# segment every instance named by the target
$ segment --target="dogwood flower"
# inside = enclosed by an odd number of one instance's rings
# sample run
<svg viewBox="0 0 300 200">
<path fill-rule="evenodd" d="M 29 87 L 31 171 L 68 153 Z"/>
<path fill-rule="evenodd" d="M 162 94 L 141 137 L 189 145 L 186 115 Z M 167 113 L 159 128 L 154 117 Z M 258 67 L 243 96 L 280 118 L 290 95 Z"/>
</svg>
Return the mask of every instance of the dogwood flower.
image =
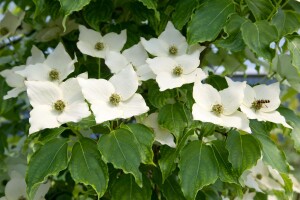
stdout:
<svg viewBox="0 0 300 200">
<path fill-rule="evenodd" d="M 5 38 L 15 33 L 15 32 L 19 25 L 20 26 L 23 19 L 25 15 L 25 12 L 23 12 L 18 16 L 13 15 L 10 11 L 7 11 L 4 16 L 0 23 L 0 41 Z"/>
<path fill-rule="evenodd" d="M 175 28 L 173 24 L 169 21 L 165 29 L 160 35 L 158 38 L 151 38 L 148 42 L 145 38 L 141 38 L 141 42 L 147 52 L 154 56 L 161 57 L 171 57 L 180 56 L 186 54 L 191 54 L 198 58 L 201 52 L 204 48 L 197 44 L 189 47 L 185 37 L 180 33 L 180 31 Z"/>
<path fill-rule="evenodd" d="M 129 66 L 112 77 L 108 81 L 104 79 L 82 79 L 78 78 L 85 99 L 91 103 L 91 108 L 95 116 L 96 123 L 102 123 L 102 122 L 119 118 L 129 118 L 133 116 L 139 115 L 148 111 L 149 109 L 146 104 L 143 98 L 140 94 L 135 93 L 138 87 L 138 79 L 136 74 L 131 66 Z"/>
<path fill-rule="evenodd" d="M 120 52 L 126 42 L 127 38 L 126 34 L 126 30 L 121 31 L 121 33 L 119 34 L 111 32 L 103 36 L 101 35 L 102 34 L 91 29 L 87 29 L 87 28 L 81 25 L 79 25 L 79 32 L 80 30 L 79 40 L 77 44 L 78 49 L 84 54 L 86 54 L 95 57 L 101 58 L 105 58 L 108 51 L 111 51 Z"/>
<path fill-rule="evenodd" d="M 155 136 L 155 141 L 159 142 L 160 144 L 164 145 L 164 144 L 169 146 L 173 148 L 177 147 L 174 141 L 174 137 L 168 130 L 163 128 L 159 126 L 158 121 L 158 113 L 152 113 L 145 119 L 143 123 L 154 130 Z"/>
<path fill-rule="evenodd" d="M 41 81 L 26 81 L 25 83 L 27 87 L 27 93 L 31 104 L 33 108 L 30 113 L 30 120 L 29 118 L 30 125 L 29 134 L 33 133 L 40 130 L 47 128 L 53 128 L 58 127 L 62 124 L 69 122 L 77 122 L 84 118 L 89 116 L 90 112 L 88 107 L 81 92 L 81 89 L 76 78 L 71 78 L 64 82 L 59 85 L 51 82 Z"/>
<path fill-rule="evenodd" d="M 7 183 L 5 187 L 5 196 L 0 198 L 0 200 L 25 200 L 27 199 L 26 188 L 26 184 L 25 179 L 23 175 L 18 173 L 17 171 L 13 171 L 10 176 L 11 178 Z M 48 182 L 44 184 L 41 184 L 37 190 L 35 197 L 34 196 L 33 200 L 42 200 L 46 199 L 44 197 L 47 193 L 50 187 L 50 182 Z"/>
<path fill-rule="evenodd" d="M 193 96 L 195 103 L 192 108 L 192 112 L 194 120 L 199 120 L 205 122 L 210 122 L 221 126 L 228 127 L 233 127 L 251 133 L 249 126 L 249 121 L 244 114 L 237 110 L 241 104 L 244 96 L 245 82 L 243 85 L 233 86 L 227 88 L 219 92 L 214 88 L 210 85 L 206 84 L 202 84 L 196 81 L 193 90 Z"/>
<path fill-rule="evenodd" d="M 271 177 L 270 174 L 268 167 L 264 164 L 262 160 L 258 160 L 257 165 L 252 168 L 248 171 L 243 173 L 242 177 L 246 186 L 254 189 L 258 192 L 262 192 L 268 190 L 273 190 L 284 191 L 283 186 L 279 183 L 283 181 L 284 180 L 279 181 Z"/>
<path fill-rule="evenodd" d="M 287 124 L 284 117 L 276 110 L 280 105 L 280 99 L 279 97 L 280 93 L 279 82 L 268 85 L 263 84 L 252 87 L 248 85 L 246 85 L 243 102 L 240 107 L 242 112 L 246 114 L 249 119 L 256 119 L 259 121 L 269 121 L 274 123 L 281 124 L 288 128 L 293 128 Z M 227 82 L 229 86 L 239 84 L 238 82 L 234 82 L 227 78 Z"/>
<path fill-rule="evenodd" d="M 74 71 L 74 63 L 77 61 L 76 58 L 73 61 L 71 58 L 65 50 L 63 44 L 59 43 L 52 53 L 51 53 L 43 63 L 39 63 L 31 65 L 28 65 L 25 69 L 18 71 L 15 73 L 19 74 L 24 77 L 29 81 L 50 81 L 58 83 L 62 82 L 68 75 Z"/>
<path fill-rule="evenodd" d="M 31 50 L 32 56 L 28 57 L 26 63 L 26 65 L 17 66 L 10 69 L 4 70 L 0 72 L 0 75 L 4 77 L 8 85 L 14 89 L 12 89 L 9 91 L 7 93 L 3 98 L 3 99 L 7 99 L 16 97 L 22 92 L 26 90 L 25 83 L 24 85 L 25 78 L 15 72 L 23 70 L 27 67 L 25 66 L 27 65 L 39 63 L 43 62 L 45 59 L 43 52 L 38 49 L 37 47 L 33 46 Z"/>
<path fill-rule="evenodd" d="M 141 43 L 138 43 L 130 48 L 123 51 L 122 54 L 118 52 L 112 51 L 108 52 L 108 53 L 105 60 L 105 64 L 108 66 L 112 73 L 117 73 L 128 66 L 128 65 L 132 65 L 137 74 L 140 81 L 145 81 L 149 79 L 154 79 L 155 75 L 152 71 L 149 66 L 146 62 L 148 55 Z"/>
<path fill-rule="evenodd" d="M 143 38 L 141 38 L 141 42 L 147 51 L 151 54 L 155 56 L 161 56 L 165 57 L 174 56 L 179 56 L 187 53 L 187 51 L 188 45 L 185 37 L 176 29 L 175 28 L 173 24 L 169 21 L 167 24 L 166 29 L 162 32 L 158 38 L 152 38 L 148 41 Z"/>
<path fill-rule="evenodd" d="M 156 75 L 156 80 L 158 84 L 161 92 L 167 89 L 177 88 L 185 84 L 194 82 L 197 75 L 201 80 L 206 78 L 207 76 L 200 68 L 196 68 L 200 65 L 200 60 L 196 57 L 189 55 L 184 55 L 173 58 L 165 57 L 158 57 L 151 59 L 147 59 L 146 61 L 149 65 L 149 66 Z"/>
</svg>

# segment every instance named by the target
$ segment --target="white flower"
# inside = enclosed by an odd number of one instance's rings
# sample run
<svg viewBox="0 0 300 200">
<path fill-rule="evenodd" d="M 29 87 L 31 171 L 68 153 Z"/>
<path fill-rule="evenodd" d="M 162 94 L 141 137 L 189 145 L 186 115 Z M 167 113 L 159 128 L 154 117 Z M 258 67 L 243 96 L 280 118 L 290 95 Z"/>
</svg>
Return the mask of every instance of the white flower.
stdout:
<svg viewBox="0 0 300 200">
<path fill-rule="evenodd" d="M 156 141 L 163 145 L 165 144 L 173 148 L 177 147 L 176 146 L 176 144 L 174 142 L 174 137 L 168 130 L 163 128 L 159 126 L 158 121 L 158 113 L 152 113 L 144 120 L 144 124 L 151 128 L 153 128 L 155 135 L 155 141 Z"/>
<path fill-rule="evenodd" d="M 118 118 L 129 118 L 133 116 L 139 115 L 148 111 L 149 109 L 146 104 L 143 98 L 140 94 L 135 93 L 138 87 L 138 81 L 137 76 L 132 67 L 130 65 L 112 77 L 109 81 L 102 79 L 78 79 L 84 96 L 91 104 L 91 108 L 94 114 L 97 123 L 101 123 L 105 121 L 112 120 Z"/>
<path fill-rule="evenodd" d="M 128 66 L 128 65 L 132 65 L 137 74 L 140 81 L 145 81 L 149 79 L 154 79 L 155 75 L 149 67 L 149 66 L 146 62 L 148 55 L 141 43 L 138 43 L 130 48 L 123 51 L 122 54 L 118 52 L 112 51 L 108 52 L 108 53 L 105 60 L 105 64 L 108 66 L 112 73 L 117 73 Z"/>
<path fill-rule="evenodd" d="M 293 183 L 293 191 L 297 193 L 300 193 L 300 183 L 299 182 L 294 175 L 290 174 L 289 177 Z"/>
<path fill-rule="evenodd" d="M 277 180 L 270 177 L 270 173 L 268 167 L 264 164 L 262 160 L 258 160 L 257 165 L 250 169 L 250 173 L 247 171 L 243 173 L 242 177 L 244 180 L 244 184 L 248 187 L 255 189 L 258 192 L 262 192 L 268 190 L 273 190 L 284 191 L 283 187 Z"/>
<path fill-rule="evenodd" d="M 199 67 L 200 61 L 196 56 L 186 55 L 179 56 L 174 58 L 166 57 L 158 57 L 151 59 L 147 59 L 146 61 L 149 65 L 149 66 L 156 75 L 156 80 L 159 86 L 161 91 L 168 89 L 176 88 L 188 83 L 192 83 L 195 82 L 196 76 L 201 80 L 206 78 L 207 76 Z"/>
<path fill-rule="evenodd" d="M 15 32 L 19 25 L 20 26 L 23 19 L 25 15 L 25 12 L 22 12 L 18 17 L 14 15 L 9 11 L 7 11 L 4 16 L 0 23 L 0 41 L 5 38 L 15 33 Z"/>
<path fill-rule="evenodd" d="M 30 125 L 29 134 L 33 133 L 40 130 L 47 128 L 53 128 L 58 127 L 62 124 L 69 122 L 77 122 L 84 118 L 89 116 L 90 112 L 88 107 L 81 92 L 81 89 L 76 78 L 71 78 L 64 82 L 59 85 L 51 82 L 37 81 L 26 81 L 27 91 L 30 102 L 33 108 L 30 113 L 30 120 L 29 118 Z"/>
<path fill-rule="evenodd" d="M 81 25 L 79 25 L 80 34 L 79 37 L 79 41 L 77 42 L 77 46 L 80 51 L 85 54 L 95 57 L 101 58 L 105 58 L 108 51 L 113 51 L 120 52 L 126 42 L 127 38 L 126 34 L 126 30 L 121 31 L 121 33 L 119 34 L 111 32 L 103 36 L 101 35 L 102 34 L 91 29 L 87 29 L 87 28 Z"/>
<path fill-rule="evenodd" d="M 37 47 L 33 46 L 31 50 L 32 56 L 28 57 L 26 63 L 26 65 L 23 65 L 14 67 L 11 69 L 4 70 L 0 72 L 0 75 L 4 77 L 8 85 L 13 88 L 12 90 L 8 91 L 8 92 L 3 98 L 3 99 L 7 99 L 16 97 L 22 92 L 26 90 L 25 83 L 24 85 L 25 78 L 22 76 L 16 73 L 18 71 L 24 70 L 26 66 L 27 65 L 39 63 L 43 62 L 45 60 L 43 52 L 38 49 Z"/>
<path fill-rule="evenodd" d="M 20 174 L 16 171 L 13 171 L 12 175 L 11 173 L 11 178 L 7 183 L 5 187 L 5 196 L 0 198 L 0 200 L 17 200 L 26 199 L 27 196 L 26 191 L 26 185 L 25 178 Z M 42 200 L 46 199 L 44 197 L 47 193 L 50 187 L 50 182 L 48 182 L 44 184 L 41 184 L 37 190 L 35 197 L 34 196 L 33 200 Z"/>
<path fill-rule="evenodd" d="M 58 83 L 62 82 L 68 75 L 74 71 L 74 64 L 76 61 L 76 57 L 73 61 L 71 58 L 65 50 L 63 44 L 59 43 L 52 53 L 51 53 L 43 63 L 38 63 L 33 65 L 29 65 L 23 70 L 15 72 L 17 73 L 24 77 L 29 81 L 50 81 Z"/>
<path fill-rule="evenodd" d="M 236 86 L 232 86 L 225 89 L 219 92 L 214 88 L 210 85 L 206 84 L 202 84 L 199 82 L 195 82 L 193 93 L 193 97 L 196 103 L 193 105 L 192 112 L 194 120 L 199 120 L 205 122 L 210 122 L 221 126 L 228 127 L 232 127 L 243 130 L 247 132 L 251 133 L 249 126 L 249 121 L 245 115 L 237 110 L 241 104 L 244 96 L 244 92 L 245 84 Z"/>
<path fill-rule="evenodd" d="M 280 99 L 279 97 L 280 93 L 279 82 L 268 85 L 263 84 L 255 86 L 253 88 L 248 85 L 246 85 L 243 102 L 240 107 L 242 112 L 246 114 L 249 119 L 256 119 L 259 121 L 269 121 L 274 123 L 281 124 L 288 128 L 293 128 L 287 124 L 284 117 L 276 110 L 280 105 Z M 239 84 L 231 80 L 227 78 L 227 82 L 230 87 L 230 85 Z"/>
<path fill-rule="evenodd" d="M 189 54 L 193 54 L 195 57 L 199 58 L 199 56 L 201 52 L 204 48 L 197 44 L 189 47 L 187 43 L 186 38 L 176 29 L 175 28 L 173 24 L 169 21 L 167 25 L 165 30 L 162 32 L 158 38 L 152 38 L 148 41 L 143 38 L 141 38 L 141 42 L 147 51 L 148 52 L 152 55 L 160 57 L 171 57 L 183 55 L 187 53 Z"/>
</svg>

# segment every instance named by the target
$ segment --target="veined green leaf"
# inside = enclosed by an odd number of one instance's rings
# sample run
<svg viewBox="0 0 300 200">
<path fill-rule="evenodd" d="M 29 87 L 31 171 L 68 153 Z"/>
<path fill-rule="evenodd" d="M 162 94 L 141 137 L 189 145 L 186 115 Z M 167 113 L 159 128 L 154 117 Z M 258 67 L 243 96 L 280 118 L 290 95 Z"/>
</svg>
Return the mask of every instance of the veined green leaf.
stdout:
<svg viewBox="0 0 300 200">
<path fill-rule="evenodd" d="M 185 199 L 182 192 L 179 184 L 175 176 L 171 176 L 166 179 L 161 187 L 161 190 L 164 197 L 168 200 L 175 200 L 173 199 L 180 200 L 185 200 Z"/>
<path fill-rule="evenodd" d="M 289 37 L 285 38 L 288 40 L 288 47 L 292 55 L 292 64 L 296 67 L 299 72 L 300 70 L 300 36 L 295 36 L 293 37 Z"/>
<path fill-rule="evenodd" d="M 272 12 L 274 8 L 274 5 L 273 5 L 271 0 L 254 0 L 256 1 L 250 0 L 246 0 L 246 2 L 249 8 L 253 14 L 256 20 L 260 20 L 267 19 Z"/>
<path fill-rule="evenodd" d="M 128 174 L 122 174 L 121 177 L 116 180 L 112 186 L 112 192 L 111 190 L 112 200 L 150 200 L 152 192 L 151 187 L 149 180 L 145 177 L 144 179 L 143 177 L 143 187 L 141 188 L 135 183 L 134 178 L 132 175 Z"/>
<path fill-rule="evenodd" d="M 258 21 L 254 23 L 248 21 L 243 24 L 241 28 L 242 34 L 244 41 L 249 48 L 258 55 L 271 61 L 275 54 L 275 50 L 274 50 L 269 47 L 271 42 L 277 41 L 278 35 L 277 29 L 266 21 Z"/>
<path fill-rule="evenodd" d="M 296 115 L 293 111 L 289 109 L 284 107 L 281 107 L 277 109 L 279 110 L 277 111 L 281 112 L 279 113 L 285 117 L 286 121 L 290 123 L 290 124 L 293 128 L 290 134 L 291 137 L 294 142 L 294 147 L 299 153 L 300 151 L 300 117 Z"/>
<path fill-rule="evenodd" d="M 278 30 L 279 36 L 284 36 L 295 32 L 299 29 L 300 25 L 300 14 L 296 12 L 289 10 L 285 10 L 279 9 L 275 16 L 272 19 L 272 24 L 276 26 L 277 30 Z"/>
<path fill-rule="evenodd" d="M 142 4 L 148 8 L 148 9 L 152 9 L 155 13 L 155 16 L 158 21 L 160 20 L 160 14 L 157 10 L 157 5 L 156 1 L 152 0 L 137 0 L 142 3 L 144 3 Z"/>
<path fill-rule="evenodd" d="M 158 122 L 162 127 L 167 129 L 171 132 L 173 133 L 177 140 L 177 142 L 182 135 L 183 135 L 184 129 L 190 125 L 192 121 L 192 119 L 190 111 L 188 111 L 184 105 L 179 103 L 174 103 L 176 104 L 168 104 L 161 108 L 159 112 L 158 118 Z"/>
<path fill-rule="evenodd" d="M 213 151 L 211 147 L 204 144 L 200 141 L 193 141 L 186 145 L 183 149 L 180 154 L 179 169 L 180 169 L 179 174 L 179 178 L 181 183 L 181 187 L 184 195 L 188 200 L 194 200 L 196 196 L 198 191 L 202 189 L 205 186 L 213 183 L 217 180 L 218 176 L 218 163 L 214 155 Z"/>
<path fill-rule="evenodd" d="M 192 17 L 187 30 L 187 37 L 189 45 L 195 44 L 199 42 L 211 41 L 217 38 L 218 35 L 222 29 L 225 24 L 227 19 L 230 14 L 234 13 L 234 3 L 230 0 L 221 0 L 223 1 L 215 0 L 210 0 L 205 2 L 197 9 L 195 13 Z"/>
<path fill-rule="evenodd" d="M 275 143 L 271 140 L 269 135 L 266 131 L 264 126 L 262 122 L 259 122 L 255 120 L 251 120 L 250 123 L 250 127 L 252 131 L 254 137 L 258 139 L 259 140 L 261 144 L 263 157 L 263 161 L 265 162 L 280 172 L 287 173 L 289 172 L 289 167 L 287 163 L 286 158 L 283 151 L 279 150 Z"/>
<path fill-rule="evenodd" d="M 107 134 L 101 136 L 98 142 L 98 147 L 102 155 L 102 157 L 105 162 L 109 162 L 113 164 L 115 168 L 121 169 L 126 173 L 130 173 L 134 176 L 137 183 L 142 188 L 142 175 L 139 170 L 139 166 L 142 161 L 141 154 L 140 156 L 139 148 L 136 143 L 133 134 L 129 130 L 121 128 L 113 131 L 111 133 Z"/>
<path fill-rule="evenodd" d="M 27 192 L 29 199 L 33 199 L 37 190 L 41 183 L 45 181 L 48 176 L 53 175 L 57 175 L 61 171 L 67 168 L 68 159 L 67 152 L 68 143 L 67 145 L 67 139 L 62 139 L 58 138 L 52 140 L 48 142 L 38 150 L 34 153 L 30 159 L 26 175 Z"/>
<path fill-rule="evenodd" d="M 99 199 L 104 194 L 107 188 L 108 184 L 108 170 L 106 164 L 102 161 L 100 153 L 97 148 L 97 144 L 93 140 L 86 138 L 82 138 L 73 146 L 71 160 L 70 158 L 69 168 L 72 178 L 77 182 L 92 186 L 92 187 L 97 193 Z"/>
<path fill-rule="evenodd" d="M 232 166 L 228 159 L 229 154 L 227 149 L 225 147 L 225 142 L 220 140 L 216 140 L 212 142 L 212 148 L 213 150 L 218 163 L 219 171 L 219 177 L 221 181 L 231 183 L 238 183 L 238 178 L 237 173 L 236 175 L 232 169 Z"/>
<path fill-rule="evenodd" d="M 153 163 L 153 159 L 154 153 L 153 155 L 152 147 L 154 140 L 154 133 L 147 127 L 141 124 L 128 124 L 121 127 L 128 130 L 129 130 L 135 138 L 135 140 L 139 149 L 140 155 L 141 153 L 142 162 L 145 164 L 151 164 L 156 165 Z"/>
<path fill-rule="evenodd" d="M 198 1 L 196 0 L 180 0 L 176 2 L 175 9 L 172 15 L 173 22 L 175 27 L 180 30 L 182 29 L 184 25 L 188 22 L 194 10 L 197 6 L 198 5 Z"/>
<path fill-rule="evenodd" d="M 229 157 L 228 158 L 233 167 L 234 171 L 236 172 L 239 177 L 245 170 L 250 168 L 256 164 L 258 159 L 261 157 L 261 148 L 258 142 L 253 136 L 249 134 L 245 135 L 241 135 L 240 133 L 235 131 L 230 131 L 228 137 L 226 141 L 226 149 L 227 149 L 229 153 Z"/>
</svg>

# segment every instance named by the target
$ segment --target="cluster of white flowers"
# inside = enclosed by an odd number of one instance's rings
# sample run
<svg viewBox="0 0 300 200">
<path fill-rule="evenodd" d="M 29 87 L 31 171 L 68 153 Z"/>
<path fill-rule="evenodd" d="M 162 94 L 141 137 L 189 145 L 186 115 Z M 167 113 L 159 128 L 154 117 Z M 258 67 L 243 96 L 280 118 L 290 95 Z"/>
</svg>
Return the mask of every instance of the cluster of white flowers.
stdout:
<svg viewBox="0 0 300 200">
<path fill-rule="evenodd" d="M 229 87 L 219 92 L 210 85 L 201 83 L 208 76 L 199 68 L 200 60 L 200 53 L 204 48 L 199 45 L 189 46 L 184 36 L 169 21 L 166 28 L 159 37 L 148 40 L 141 38 L 141 42 L 121 52 L 127 40 L 126 29 L 119 33 L 109 33 L 103 36 L 100 33 L 80 25 L 79 29 L 80 33 L 77 47 L 82 53 L 95 57 L 105 59 L 105 63 L 113 75 L 109 80 L 101 79 L 88 79 L 87 74 L 80 75 L 76 78 L 67 78 L 74 70 L 74 63 L 77 62 L 76 57 L 72 60 L 60 42 L 55 49 L 46 59 L 41 51 L 33 47 L 32 56 L 27 59 L 26 65 L 15 67 L 10 70 L 1 71 L 1 75 L 5 77 L 9 86 L 14 87 L 4 98 L 16 97 L 21 92 L 27 89 L 28 97 L 33 108 L 30 113 L 30 134 L 43 129 L 57 127 L 68 122 L 77 122 L 91 114 L 91 110 L 97 123 L 101 123 L 110 120 L 121 118 L 125 119 L 146 113 L 149 109 L 142 96 L 136 92 L 141 82 L 151 79 L 155 79 L 161 91 L 180 87 L 185 84 L 194 83 L 193 95 L 195 102 L 192 111 L 194 120 L 213 123 L 221 126 L 236 128 L 251 133 L 248 119 L 256 119 L 260 121 L 269 121 L 282 124 L 287 127 L 291 128 L 285 121 L 284 117 L 275 110 L 280 106 L 279 92 L 280 94 L 279 83 L 268 85 L 259 85 L 252 88 L 244 82 L 234 82 L 226 77 Z M 157 115 L 150 115 L 146 123 L 158 132 L 156 141 L 175 147 L 173 137 L 169 132 L 160 130 L 158 125 L 152 122 L 157 120 Z M 90 103 L 90 110 L 88 105 L 85 100 Z"/>
</svg>

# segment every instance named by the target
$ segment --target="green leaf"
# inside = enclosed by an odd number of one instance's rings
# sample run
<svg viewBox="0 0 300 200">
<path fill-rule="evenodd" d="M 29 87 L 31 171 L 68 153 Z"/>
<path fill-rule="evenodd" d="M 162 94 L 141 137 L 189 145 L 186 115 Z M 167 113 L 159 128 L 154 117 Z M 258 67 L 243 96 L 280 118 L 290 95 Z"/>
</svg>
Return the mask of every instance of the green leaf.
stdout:
<svg viewBox="0 0 300 200">
<path fill-rule="evenodd" d="M 292 88 L 293 88 L 299 92 L 300 92 L 300 81 L 299 76 L 300 78 L 300 73 L 292 64 L 292 59 L 290 55 L 284 54 L 278 54 L 280 55 L 276 55 L 272 61 L 273 70 L 279 74 L 275 77 L 279 80 L 281 79 L 282 80 L 286 79 L 288 81 Z"/>
<path fill-rule="evenodd" d="M 275 143 L 270 139 L 270 136 L 266 130 L 262 122 L 259 122 L 255 120 L 251 120 L 250 123 L 250 127 L 252 131 L 254 137 L 259 140 L 262 148 L 263 160 L 265 162 L 280 172 L 287 173 L 289 172 L 289 168 L 285 155 L 283 151 L 279 150 Z"/>
<path fill-rule="evenodd" d="M 160 14 L 157 10 L 157 5 L 156 1 L 152 0 L 137 0 L 140 2 L 149 9 L 153 10 L 155 12 L 155 16 L 158 21 L 160 20 Z"/>
<path fill-rule="evenodd" d="M 249 8 L 253 14 L 256 20 L 260 20 L 267 19 L 272 12 L 274 8 L 274 5 L 273 5 L 271 0 L 254 0 L 256 1 L 250 0 L 246 0 L 246 2 Z"/>
<path fill-rule="evenodd" d="M 77 182 L 92 186 L 93 189 L 97 192 L 98 198 L 104 195 L 108 185 L 108 170 L 106 164 L 102 161 L 100 153 L 97 148 L 97 144 L 93 140 L 86 138 L 81 138 L 73 147 L 72 151 L 72 155 L 69 164 L 69 168 L 72 178 Z"/>
<path fill-rule="evenodd" d="M 184 105 L 179 103 L 174 103 L 176 104 L 168 104 L 161 108 L 158 115 L 158 122 L 161 126 L 162 127 L 167 129 L 171 132 L 173 133 L 177 140 L 183 135 L 184 129 L 190 125 L 192 121 L 192 119 L 190 111 L 188 111 Z"/>
<path fill-rule="evenodd" d="M 58 136 L 66 130 L 68 129 L 64 127 L 59 127 L 57 128 L 49 129 L 45 129 L 41 131 L 37 132 L 38 136 L 38 140 L 42 143 L 45 144 L 49 141 L 53 139 L 58 137 Z"/>
<path fill-rule="evenodd" d="M 218 163 L 214 155 L 214 153 L 211 147 L 204 144 L 200 141 L 193 141 L 186 145 L 183 149 L 180 154 L 179 167 L 180 171 L 179 172 L 179 178 L 181 183 L 181 187 L 184 195 L 186 199 L 191 200 L 195 199 L 197 192 L 205 186 L 213 183 L 217 180 L 218 176 Z"/>
<path fill-rule="evenodd" d="M 180 0 L 176 2 L 175 9 L 172 15 L 172 20 L 174 24 L 175 27 L 179 30 L 181 30 L 183 27 L 189 20 L 194 10 L 197 6 L 198 5 L 198 1 L 196 0 Z"/>
<path fill-rule="evenodd" d="M 275 16 L 272 18 L 272 22 L 271 23 L 276 26 L 277 30 L 278 30 L 279 36 L 284 36 L 288 34 L 294 33 L 294 32 L 298 31 L 298 30 L 300 26 L 300 14 L 296 12 L 289 10 L 285 10 L 279 9 Z"/>
<path fill-rule="evenodd" d="M 165 180 L 164 184 L 161 186 L 161 190 L 164 197 L 168 200 L 175 200 L 173 199 L 180 200 L 185 200 L 185 199 L 182 192 L 179 184 L 177 180 L 176 181 L 176 176 L 170 176 L 169 178 Z"/>
<path fill-rule="evenodd" d="M 214 154 L 217 160 L 219 169 L 219 177 L 221 181 L 231 183 L 238 183 L 238 178 L 237 173 L 236 175 L 232 169 L 232 166 L 228 159 L 229 154 L 227 149 L 225 147 L 225 142 L 220 140 L 214 140 L 212 143 L 212 148 L 214 152 Z"/>
<path fill-rule="evenodd" d="M 227 49 L 234 52 L 237 51 L 241 51 L 245 46 L 240 29 L 241 25 L 246 22 L 246 19 L 236 14 L 233 14 L 228 21 L 228 22 L 224 28 L 224 30 L 227 34 L 228 36 L 224 39 L 220 39 L 215 42 L 215 45 L 219 47 Z"/>
<path fill-rule="evenodd" d="M 288 40 L 288 47 L 292 55 L 292 63 L 298 70 L 299 72 L 300 70 L 300 36 L 295 36 L 293 37 L 289 37 L 285 38 Z"/>
<path fill-rule="evenodd" d="M 230 14 L 234 13 L 234 3 L 230 0 L 221 0 L 223 1 L 215 0 L 209 0 L 202 4 L 199 9 L 197 9 L 195 13 L 192 17 L 187 30 L 187 37 L 189 45 L 195 44 L 199 42 L 211 41 L 217 38 L 217 37 L 225 24 L 227 19 Z"/>
<path fill-rule="evenodd" d="M 143 179 L 143 187 L 141 188 L 135 183 L 134 178 L 132 175 L 124 174 L 121 177 L 116 180 L 112 186 L 112 190 L 111 194 L 112 196 L 111 200 L 150 200 L 151 198 L 151 192 L 152 194 L 151 186 L 149 181 L 150 180 L 145 177 Z"/>
<path fill-rule="evenodd" d="M 5 150 L 8 146 L 7 142 L 7 138 L 6 134 L 2 133 L 0 135 L 0 154 L 3 154 Z"/>
<path fill-rule="evenodd" d="M 154 141 L 154 133 L 147 127 L 141 124 L 126 124 L 128 125 L 123 125 L 122 128 L 129 130 L 135 138 L 136 143 L 139 149 L 140 155 L 141 153 L 142 163 L 146 164 L 150 164 L 155 165 L 153 162 L 153 158 L 154 154 L 152 150 L 152 146 Z"/>
<path fill-rule="evenodd" d="M 62 12 L 63 10 L 64 15 L 63 24 L 65 30 L 65 24 L 67 16 L 68 16 L 73 12 L 82 10 L 84 6 L 88 5 L 89 4 L 91 0 L 78 0 L 74 1 L 66 0 L 59 0 L 61 7 Z"/>
<path fill-rule="evenodd" d="M 190 135 L 194 133 L 194 130 L 192 129 L 188 131 L 185 131 L 183 135 L 179 140 L 177 144 L 175 149 L 165 145 L 161 146 L 160 151 L 160 159 L 158 160 L 159 166 L 161 170 L 162 176 L 162 181 L 164 182 L 168 176 L 170 176 L 176 167 L 176 161 L 179 155 L 179 154 L 184 146 L 187 139 Z"/>
<path fill-rule="evenodd" d="M 205 81 L 205 83 L 209 84 L 219 91 L 224 89 L 228 87 L 228 85 L 226 79 L 224 77 L 217 75 L 210 75 Z"/>
<path fill-rule="evenodd" d="M 113 130 L 111 133 L 101 136 L 98 142 L 98 147 L 102 155 L 102 157 L 105 162 L 109 162 L 113 164 L 115 168 L 122 169 L 126 173 L 130 173 L 134 176 L 137 183 L 142 188 L 142 175 L 139 170 L 139 166 L 142 160 L 139 150 L 139 148 L 136 143 L 134 135 L 130 131 L 126 129 L 121 129 Z"/>
<path fill-rule="evenodd" d="M 149 87 L 149 89 L 148 98 L 151 104 L 157 108 L 161 108 L 165 105 L 167 104 L 175 101 L 174 98 L 175 94 L 173 90 L 166 90 L 161 92 L 160 90 L 159 92 L 159 88 L 157 84 L 151 84 Z"/>
<path fill-rule="evenodd" d="M 266 21 L 258 21 L 254 23 L 253 23 L 249 21 L 243 24 L 241 28 L 242 34 L 244 41 L 249 48 L 258 55 L 271 61 L 275 54 L 275 50 L 274 50 L 269 47 L 271 42 L 276 41 L 278 36 L 278 34 L 277 30 L 275 26 L 271 25 Z"/>
<path fill-rule="evenodd" d="M 238 176 L 240 176 L 245 170 L 250 168 L 256 164 L 258 159 L 261 157 L 261 150 L 260 146 L 258 142 L 253 136 L 249 134 L 245 135 L 241 135 L 240 133 L 235 131 L 230 131 L 228 137 L 226 141 L 226 148 L 229 152 L 229 158 L 228 158 Z"/>
<path fill-rule="evenodd" d="M 37 190 L 41 183 L 45 181 L 48 176 L 53 175 L 57 175 L 61 171 L 67 168 L 68 159 L 67 152 L 68 142 L 67 144 L 67 139 L 53 139 L 47 143 L 34 153 L 30 159 L 26 175 L 27 192 L 29 199 L 33 199 Z"/>
<path fill-rule="evenodd" d="M 300 151 L 300 117 L 296 115 L 293 111 L 287 108 L 283 107 L 279 107 L 278 110 L 280 113 L 280 114 L 284 116 L 286 120 L 293 128 L 290 134 L 291 137 L 294 142 L 294 147 L 299 153 Z"/>
<path fill-rule="evenodd" d="M 0 116 L 2 116 L 6 113 L 10 111 L 16 105 L 16 101 L 15 97 L 13 100 L 13 98 L 5 100 L 3 98 L 7 93 L 10 89 L 7 85 L 4 78 L 2 77 L 0 77 Z"/>
<path fill-rule="evenodd" d="M 109 21 L 113 11 L 113 2 L 110 0 L 96 0 L 98 1 L 93 1 L 87 6 L 83 9 L 83 16 L 86 22 L 94 29 L 99 31 L 99 26 L 101 22 Z"/>
</svg>

